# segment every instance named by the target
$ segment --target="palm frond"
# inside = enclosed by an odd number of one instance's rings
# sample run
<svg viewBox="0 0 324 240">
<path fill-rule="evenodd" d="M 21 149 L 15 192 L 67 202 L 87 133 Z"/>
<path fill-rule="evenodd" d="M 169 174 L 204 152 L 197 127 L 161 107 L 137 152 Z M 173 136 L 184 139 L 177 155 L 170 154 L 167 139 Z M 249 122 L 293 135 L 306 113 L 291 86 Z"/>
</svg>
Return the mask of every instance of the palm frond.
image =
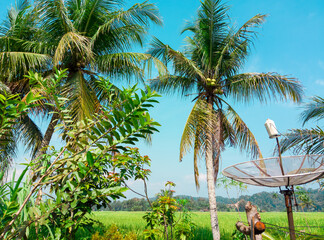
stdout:
<svg viewBox="0 0 324 240">
<path fill-rule="evenodd" d="M 0 52 L 0 65 L 1 73 L 4 75 L 9 77 L 9 79 L 19 76 L 23 77 L 23 75 L 27 74 L 28 71 L 31 70 L 37 71 L 43 68 L 49 64 L 50 64 L 51 57 L 45 54 L 32 53 L 28 52 L 16 52 L 10 51 L 12 52 Z"/>
<path fill-rule="evenodd" d="M 56 50 L 53 60 L 54 66 L 56 66 L 62 63 L 63 59 L 66 58 L 67 53 L 73 54 L 75 55 L 79 54 L 85 58 L 81 60 L 88 62 L 86 63 L 89 63 L 93 58 L 93 53 L 90 46 L 90 42 L 89 39 L 83 36 L 73 32 L 68 32 L 61 38 Z"/>
<path fill-rule="evenodd" d="M 134 26 L 132 33 L 133 41 L 135 36 L 138 43 L 142 44 L 143 36 L 146 32 L 149 25 L 150 25 L 150 21 L 161 26 L 162 22 L 158 13 L 156 6 L 147 2 L 142 3 L 134 5 L 126 11 L 120 10 L 116 11 L 109 14 L 101 25 L 97 27 L 96 32 L 93 34 L 92 41 L 94 43 L 104 35 L 114 35 L 119 32 L 120 33 L 123 28 L 127 26 Z M 131 38 L 131 35 L 127 36 Z"/>
<path fill-rule="evenodd" d="M 199 150 L 195 154 L 198 158 L 202 157 L 203 151 L 202 149 L 205 144 L 203 138 L 204 140 L 205 131 L 204 127 L 207 117 L 207 110 L 206 105 L 204 101 L 199 99 L 197 100 L 190 113 L 188 118 L 181 138 L 180 147 L 180 155 L 179 159 L 181 162 L 183 158 L 192 148 Z"/>
<path fill-rule="evenodd" d="M 31 8 L 31 3 L 28 1 L 16 1 L 16 2 L 15 6 L 10 8 L 7 13 L 7 17 L 2 23 L 0 27 L 0 33 L 1 35 L 6 36 L 27 37 L 28 34 L 32 35 L 33 32 L 32 27 L 34 24 L 35 16 Z"/>
<path fill-rule="evenodd" d="M 299 82 L 294 78 L 289 77 L 280 75 L 276 73 L 244 73 L 233 76 L 226 80 L 227 84 L 224 88 L 226 94 L 233 96 L 236 100 L 246 102 L 250 101 L 256 98 L 261 102 L 265 102 L 272 99 L 275 100 L 287 100 L 289 99 L 295 102 L 300 102 L 302 98 L 303 90 Z"/>
<path fill-rule="evenodd" d="M 154 79 L 150 79 L 149 82 L 150 87 L 155 90 L 159 92 L 167 93 L 172 93 L 177 92 L 181 93 L 181 95 L 189 94 L 196 90 L 196 86 L 193 83 L 192 79 L 187 78 L 185 77 L 170 75 L 163 74 L 163 75 L 158 77 Z"/>
<path fill-rule="evenodd" d="M 180 144 L 180 156 L 179 158 L 181 162 L 183 158 L 192 148 L 194 151 L 194 172 L 195 178 L 196 188 L 199 189 L 199 176 L 198 161 L 203 157 L 207 150 L 210 151 L 215 152 L 214 150 L 215 144 L 221 146 L 217 139 L 213 136 L 212 139 L 214 140 L 212 144 L 207 144 L 207 134 L 211 133 L 212 135 L 215 133 L 215 127 L 218 121 L 216 112 L 209 108 L 205 100 L 201 99 L 198 99 L 195 104 L 187 120 L 182 136 Z M 218 154 L 220 148 L 216 147 Z"/>
<path fill-rule="evenodd" d="M 126 11 L 124 11 L 124 13 L 120 19 L 129 23 L 136 24 L 143 26 L 149 27 L 150 23 L 151 22 L 152 22 L 158 25 L 162 25 L 162 21 L 157 7 L 155 4 L 150 3 L 146 1 L 142 3 L 137 3 L 130 8 Z"/>
<path fill-rule="evenodd" d="M 92 89 L 93 89 L 97 96 L 97 98 L 101 105 L 108 106 L 117 98 L 118 98 L 121 90 L 116 86 L 113 84 L 108 81 L 110 80 L 99 76 L 100 77 L 94 76 L 94 74 L 90 75 L 91 80 L 89 82 L 90 85 Z"/>
<path fill-rule="evenodd" d="M 62 36 L 67 33 L 72 32 L 76 32 L 76 31 L 70 18 L 69 19 L 69 14 L 64 0 L 48 0 L 46 1 L 36 0 L 35 3 L 42 19 L 41 20 L 41 25 L 40 27 L 44 30 L 50 35 L 55 37 Z"/>
<path fill-rule="evenodd" d="M 201 79 L 205 80 L 205 77 L 203 73 L 196 64 L 195 62 L 189 59 L 182 53 L 178 51 L 173 50 L 170 46 L 164 44 L 156 38 L 154 38 L 151 44 L 151 49 L 147 52 L 154 57 L 159 59 L 166 65 L 171 61 L 172 61 L 175 74 L 173 74 L 181 79 L 191 79 L 189 84 L 193 84 L 197 83 L 197 79 Z M 158 77 L 165 80 L 168 75 L 163 76 L 163 75 Z"/>
<path fill-rule="evenodd" d="M 229 19 L 227 13 L 229 7 L 224 4 L 222 4 L 220 0 L 206 0 L 202 2 L 201 7 L 198 12 L 198 17 L 196 21 L 196 26 L 194 31 L 194 41 L 199 44 L 194 44 L 192 55 L 193 59 L 200 63 L 201 68 L 206 71 L 211 70 L 214 65 L 216 60 L 218 59 L 217 54 L 219 50 L 219 45 L 223 40 L 227 33 L 228 21 Z"/>
<path fill-rule="evenodd" d="M 106 74 L 111 77 L 116 78 L 125 78 L 129 80 L 132 76 L 138 79 L 144 79 L 144 73 L 143 69 L 140 64 L 140 61 L 146 61 L 149 57 L 148 55 L 140 53 L 114 53 L 112 54 L 102 55 L 96 57 L 96 61 L 94 65 L 94 70 Z"/>
<path fill-rule="evenodd" d="M 35 40 L 23 39 L 14 37 L 6 36 L 2 36 L 4 37 L 0 37 L 0 48 L 6 48 L 4 47 L 10 45 L 19 46 L 20 51 L 26 52 L 42 54 L 50 56 L 53 56 L 55 52 L 56 46 L 45 42 L 40 40 L 40 39 Z"/>
<path fill-rule="evenodd" d="M 108 22 L 112 15 L 119 11 L 124 11 L 120 9 L 123 5 L 124 1 L 122 0 L 90 0 L 86 1 L 72 0 L 67 0 L 67 7 L 69 11 L 70 17 L 72 19 L 74 27 L 78 32 L 82 32 L 85 36 L 89 37 L 94 35 L 97 31 L 100 26 Z"/>
<path fill-rule="evenodd" d="M 18 130 L 17 133 L 20 139 L 22 139 L 25 144 L 26 148 L 26 151 L 31 150 L 31 156 L 34 157 L 40 146 L 43 138 L 43 136 L 40 129 L 28 115 L 22 115 L 22 116 L 18 122 L 17 127 Z"/>
<path fill-rule="evenodd" d="M 76 72 L 70 72 L 68 77 L 67 82 L 62 90 L 62 95 L 71 101 L 68 102 L 68 107 L 71 111 L 72 116 L 75 121 L 89 117 L 99 110 L 100 104 L 93 90 L 90 85 L 85 78 L 83 72 L 80 71 Z"/>
<path fill-rule="evenodd" d="M 237 143 L 236 138 L 236 132 L 233 128 L 231 120 L 223 109 L 219 109 L 218 111 L 220 116 L 219 117 L 221 120 L 221 125 L 222 123 L 221 130 L 222 130 L 221 132 L 224 146 L 236 147 Z"/>
<path fill-rule="evenodd" d="M 89 1 L 84 1 L 80 2 L 80 7 L 81 9 L 79 19 L 78 30 L 85 33 L 92 32 L 88 29 L 93 27 L 93 23 L 97 23 L 99 19 L 104 17 L 105 14 L 112 11 L 114 7 L 118 4 L 118 1 L 104 0 L 91 0 Z M 98 26 L 94 26 L 95 28 Z"/>
<path fill-rule="evenodd" d="M 324 118 L 324 98 L 318 96 L 314 96 L 316 97 L 313 97 L 311 102 L 305 105 L 305 109 L 302 113 L 303 123 L 304 124 L 308 121 L 312 119 L 320 120 Z"/>
<path fill-rule="evenodd" d="M 231 125 L 232 128 L 234 132 L 235 137 L 235 141 L 242 151 L 244 150 L 245 151 L 251 154 L 252 158 L 262 158 L 262 154 L 257 141 L 255 137 L 246 124 L 237 113 L 231 106 L 228 106 L 226 116 L 232 124 Z"/>
<path fill-rule="evenodd" d="M 96 39 L 92 38 L 91 42 L 93 51 L 98 55 L 104 54 L 108 54 L 120 52 L 126 52 L 133 48 L 136 44 L 142 45 L 144 41 L 144 37 L 147 33 L 144 27 L 136 25 L 122 25 L 118 24 L 110 28 L 104 34 L 100 34 Z"/>
<path fill-rule="evenodd" d="M 246 59 L 250 49 L 251 45 L 253 45 L 253 41 L 257 35 L 257 32 L 253 29 L 259 27 L 265 21 L 266 15 L 258 14 L 252 18 L 247 21 L 239 30 L 233 33 L 230 30 L 228 35 L 220 45 L 219 50 L 220 51 L 219 56 L 217 53 L 217 62 L 215 65 L 215 74 L 217 78 L 223 77 L 227 78 L 236 74 L 243 65 Z"/>
<path fill-rule="evenodd" d="M 293 149 L 295 153 L 300 154 L 300 153 L 307 154 L 324 154 L 324 132 L 321 128 L 317 126 L 316 128 L 308 129 L 292 129 L 287 132 L 284 136 L 280 142 L 281 148 L 281 152 L 285 152 L 290 149 Z"/>
</svg>

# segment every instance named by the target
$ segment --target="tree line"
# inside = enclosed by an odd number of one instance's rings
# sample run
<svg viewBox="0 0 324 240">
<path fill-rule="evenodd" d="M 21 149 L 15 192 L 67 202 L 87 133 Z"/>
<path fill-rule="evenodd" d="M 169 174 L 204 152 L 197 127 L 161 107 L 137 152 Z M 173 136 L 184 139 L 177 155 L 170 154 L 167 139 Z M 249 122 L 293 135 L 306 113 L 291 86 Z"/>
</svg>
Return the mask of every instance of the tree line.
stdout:
<svg viewBox="0 0 324 240">
<path fill-rule="evenodd" d="M 245 211 L 244 207 L 247 201 L 251 201 L 254 205 L 258 206 L 260 212 L 279 212 L 286 211 L 283 195 L 278 194 L 274 192 L 262 192 L 251 195 L 243 195 L 238 198 L 231 198 L 219 196 L 216 197 L 217 205 L 219 211 L 224 212 L 232 212 L 237 211 L 234 204 L 238 203 L 239 211 Z M 307 189 L 306 192 L 310 199 L 310 201 L 307 206 L 299 199 L 301 195 L 296 194 L 297 201 L 298 205 L 298 211 L 317 212 L 322 212 L 324 209 L 324 192 L 317 189 Z M 132 199 L 121 201 L 115 201 L 109 204 L 110 206 L 106 208 L 100 210 L 113 211 L 148 211 L 150 208 L 150 206 L 146 199 L 142 198 L 132 198 Z M 187 196 L 185 195 L 179 195 L 175 197 L 178 200 L 183 199 L 187 200 L 186 207 L 189 211 L 209 211 L 209 205 L 208 198 Z"/>
</svg>

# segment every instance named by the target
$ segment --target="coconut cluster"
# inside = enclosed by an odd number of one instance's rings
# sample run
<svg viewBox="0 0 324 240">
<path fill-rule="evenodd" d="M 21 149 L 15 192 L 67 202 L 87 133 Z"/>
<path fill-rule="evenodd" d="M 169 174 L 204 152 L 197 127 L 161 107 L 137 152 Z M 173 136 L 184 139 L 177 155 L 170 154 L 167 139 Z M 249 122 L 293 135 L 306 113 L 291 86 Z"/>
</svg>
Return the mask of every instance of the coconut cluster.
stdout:
<svg viewBox="0 0 324 240">
<path fill-rule="evenodd" d="M 216 80 L 215 79 L 207 78 L 206 81 L 207 81 L 207 85 L 214 86 L 216 86 Z"/>
<path fill-rule="evenodd" d="M 222 89 L 217 83 L 215 79 L 207 78 L 206 77 L 206 82 L 207 86 L 209 86 L 213 87 L 213 93 L 216 94 L 223 94 L 223 90 Z"/>
</svg>

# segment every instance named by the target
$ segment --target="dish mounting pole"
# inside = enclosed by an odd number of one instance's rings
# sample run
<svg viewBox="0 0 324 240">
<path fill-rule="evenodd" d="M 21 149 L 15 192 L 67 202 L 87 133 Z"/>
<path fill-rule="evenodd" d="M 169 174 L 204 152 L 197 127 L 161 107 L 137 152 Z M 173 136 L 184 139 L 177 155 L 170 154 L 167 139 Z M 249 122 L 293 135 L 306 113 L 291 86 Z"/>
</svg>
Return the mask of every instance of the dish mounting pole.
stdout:
<svg viewBox="0 0 324 240">
<path fill-rule="evenodd" d="M 279 160 L 279 164 L 281 171 L 283 177 L 285 174 L 283 168 L 282 161 L 281 150 L 278 137 L 276 137 L 276 141 L 278 149 Z"/>
<path fill-rule="evenodd" d="M 289 226 L 290 240 L 296 240 L 295 229 L 293 216 L 292 205 L 292 196 L 294 192 L 292 185 L 291 187 L 288 186 L 286 190 L 281 190 L 280 188 L 280 193 L 283 194 L 284 194 L 285 199 L 285 203 L 287 212 L 288 222 Z"/>
</svg>

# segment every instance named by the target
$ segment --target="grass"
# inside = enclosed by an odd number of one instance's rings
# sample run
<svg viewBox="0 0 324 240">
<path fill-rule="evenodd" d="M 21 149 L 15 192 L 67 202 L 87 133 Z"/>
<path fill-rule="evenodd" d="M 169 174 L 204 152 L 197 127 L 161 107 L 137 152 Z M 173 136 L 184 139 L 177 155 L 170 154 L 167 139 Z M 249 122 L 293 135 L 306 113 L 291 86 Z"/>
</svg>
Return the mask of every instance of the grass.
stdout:
<svg viewBox="0 0 324 240">
<path fill-rule="evenodd" d="M 145 222 L 142 218 L 145 212 L 114 212 L 107 211 L 103 212 L 95 212 L 90 216 L 94 219 L 97 220 L 103 224 L 104 228 L 108 228 L 110 225 L 115 224 L 124 232 L 134 231 L 140 236 L 145 227 Z M 324 213 L 294 213 L 294 218 L 296 229 L 317 235 L 324 235 Z M 290 239 L 284 231 L 280 231 L 269 224 L 273 224 L 283 227 L 288 227 L 287 216 L 285 212 L 269 212 L 267 213 L 261 213 L 262 221 L 266 223 L 267 228 L 267 232 L 273 235 L 275 239 Z M 239 220 L 241 215 L 243 221 L 246 221 L 245 213 L 240 213 L 240 214 L 233 212 L 219 212 L 219 222 L 222 239 L 232 239 L 231 235 L 235 229 L 235 223 Z M 195 239 L 199 240 L 204 239 L 212 239 L 212 236 L 210 228 L 210 224 L 209 213 L 205 212 L 192 212 L 192 218 L 197 227 L 195 234 Z M 308 228 L 307 225 L 311 226 L 315 226 L 315 228 Z M 324 238 L 309 238 L 312 239 L 324 239 Z"/>
</svg>

